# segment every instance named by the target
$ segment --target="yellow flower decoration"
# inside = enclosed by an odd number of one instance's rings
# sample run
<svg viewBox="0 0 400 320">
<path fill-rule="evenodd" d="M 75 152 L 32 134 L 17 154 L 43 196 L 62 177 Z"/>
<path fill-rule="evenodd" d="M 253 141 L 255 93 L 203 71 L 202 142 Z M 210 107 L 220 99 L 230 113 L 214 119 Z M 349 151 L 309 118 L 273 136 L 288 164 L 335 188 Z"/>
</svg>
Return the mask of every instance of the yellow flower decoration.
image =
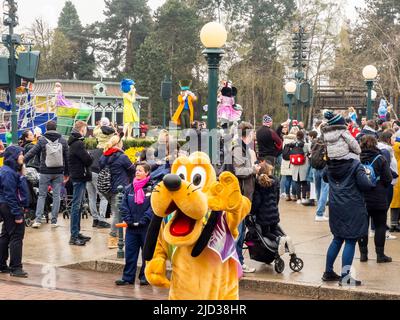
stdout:
<svg viewBox="0 0 400 320">
<path fill-rule="evenodd" d="M 133 147 L 126 150 L 125 153 L 131 161 L 132 163 L 136 163 L 138 159 L 140 154 L 144 149 L 143 147 Z"/>
</svg>

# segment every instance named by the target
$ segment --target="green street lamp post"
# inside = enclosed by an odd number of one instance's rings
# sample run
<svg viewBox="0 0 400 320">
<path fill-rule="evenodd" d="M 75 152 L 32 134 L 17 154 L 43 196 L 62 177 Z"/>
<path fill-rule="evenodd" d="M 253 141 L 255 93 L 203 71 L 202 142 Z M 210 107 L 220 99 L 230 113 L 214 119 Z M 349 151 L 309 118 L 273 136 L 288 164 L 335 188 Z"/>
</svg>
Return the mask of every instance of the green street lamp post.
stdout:
<svg viewBox="0 0 400 320">
<path fill-rule="evenodd" d="M 9 27 L 9 34 L 2 37 L 4 43 L 8 49 L 10 57 L 9 58 L 9 73 L 10 77 L 9 81 L 10 89 L 10 96 L 12 107 L 11 111 L 12 111 L 11 115 L 12 143 L 17 145 L 18 141 L 18 124 L 17 117 L 16 94 L 16 68 L 15 47 L 20 41 L 20 37 L 14 34 L 14 28 L 18 25 L 17 8 L 17 3 L 13 0 L 6 0 L 4 8 L 4 19 L 3 24 Z"/>
<path fill-rule="evenodd" d="M 292 81 L 290 81 L 285 85 L 285 89 L 288 97 L 289 98 L 288 117 L 290 120 L 294 120 L 292 118 L 292 106 L 293 98 L 295 94 L 297 89 L 297 85 L 296 82 Z"/>
<path fill-rule="evenodd" d="M 217 96 L 219 80 L 219 65 L 225 50 L 221 48 L 225 45 L 227 38 L 227 32 L 224 26 L 216 22 L 210 22 L 203 27 L 200 34 L 200 38 L 202 43 L 206 49 L 203 52 L 207 60 L 209 73 L 208 78 L 208 116 L 207 114 L 208 130 L 211 132 L 217 128 Z M 209 156 L 213 163 L 213 138 L 211 133 L 210 137 Z"/>
<path fill-rule="evenodd" d="M 376 80 L 378 73 L 377 68 L 372 65 L 367 65 L 363 70 L 363 76 L 366 82 L 367 87 L 368 91 L 367 106 L 367 120 L 371 120 L 373 119 L 372 100 L 372 90 L 374 85 L 374 81 Z"/>
</svg>

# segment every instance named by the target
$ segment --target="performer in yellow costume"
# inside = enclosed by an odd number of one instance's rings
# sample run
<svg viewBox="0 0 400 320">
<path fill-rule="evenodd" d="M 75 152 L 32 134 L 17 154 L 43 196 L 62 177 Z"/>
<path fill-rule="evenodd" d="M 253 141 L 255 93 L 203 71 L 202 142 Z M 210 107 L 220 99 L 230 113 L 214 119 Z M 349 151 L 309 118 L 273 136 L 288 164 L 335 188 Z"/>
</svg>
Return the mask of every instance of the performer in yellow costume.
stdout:
<svg viewBox="0 0 400 320">
<path fill-rule="evenodd" d="M 134 105 L 136 101 L 136 95 L 135 82 L 130 79 L 124 79 L 121 83 L 121 90 L 123 93 L 124 111 L 123 109 L 124 127 L 124 131 L 125 139 L 129 139 L 132 138 L 132 134 L 133 128 L 135 122 L 139 122 L 139 118 L 136 112 Z"/>
<path fill-rule="evenodd" d="M 224 172 L 217 181 L 215 171 L 208 156 L 203 153 L 197 152 L 188 157 L 179 157 L 172 166 L 172 174 L 165 176 L 162 182 L 154 189 L 151 200 L 152 206 L 155 216 L 150 226 L 145 244 L 144 257 L 148 262 L 145 271 L 147 280 L 154 286 L 170 288 L 170 300 L 237 300 L 239 296 L 239 279 L 242 275 L 242 270 L 237 255 L 235 241 L 239 234 L 238 227 L 251 210 L 250 200 L 241 194 L 239 183 L 236 177 L 230 172 Z M 172 268 L 172 276 L 168 280 L 166 272 L 167 260 L 171 260 Z M 168 222 L 168 216 L 172 217 Z"/>
<path fill-rule="evenodd" d="M 177 110 L 172 118 L 172 122 L 181 127 L 182 130 L 190 128 L 194 120 L 194 108 L 193 103 L 197 101 L 197 97 L 190 90 L 191 84 L 191 80 L 180 80 L 181 92 L 178 98 L 179 106 Z"/>
</svg>

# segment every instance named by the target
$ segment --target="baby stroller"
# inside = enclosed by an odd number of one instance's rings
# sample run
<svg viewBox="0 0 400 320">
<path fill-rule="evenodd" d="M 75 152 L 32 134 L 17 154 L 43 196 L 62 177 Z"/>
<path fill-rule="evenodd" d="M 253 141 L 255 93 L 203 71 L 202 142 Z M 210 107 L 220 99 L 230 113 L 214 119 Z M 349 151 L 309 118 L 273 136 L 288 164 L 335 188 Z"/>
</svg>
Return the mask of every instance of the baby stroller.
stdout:
<svg viewBox="0 0 400 320">
<path fill-rule="evenodd" d="M 248 227 L 248 231 L 246 235 L 245 242 L 251 258 L 253 260 L 264 263 L 269 264 L 275 263 L 274 267 L 276 272 L 280 274 L 284 272 L 285 268 L 285 263 L 282 257 L 279 253 L 279 241 L 273 241 L 263 235 L 261 226 L 257 224 L 254 216 L 249 216 L 246 220 L 246 226 Z M 285 253 L 289 253 L 291 258 L 290 261 L 290 267 L 293 272 L 300 272 L 304 266 L 303 260 L 297 257 L 294 247 L 290 238 L 286 237 L 287 241 L 285 245 Z M 286 234 L 281 230 L 282 234 Z"/>
<path fill-rule="evenodd" d="M 62 213 L 63 219 L 69 219 L 70 217 L 70 213 L 72 208 L 73 192 L 73 187 L 71 181 L 68 181 L 67 183 L 63 185 L 61 191 L 61 195 L 60 212 Z M 83 219 L 88 219 L 91 214 L 90 212 L 88 200 L 87 196 L 85 195 L 82 206 L 81 211 L 82 220 Z"/>
</svg>

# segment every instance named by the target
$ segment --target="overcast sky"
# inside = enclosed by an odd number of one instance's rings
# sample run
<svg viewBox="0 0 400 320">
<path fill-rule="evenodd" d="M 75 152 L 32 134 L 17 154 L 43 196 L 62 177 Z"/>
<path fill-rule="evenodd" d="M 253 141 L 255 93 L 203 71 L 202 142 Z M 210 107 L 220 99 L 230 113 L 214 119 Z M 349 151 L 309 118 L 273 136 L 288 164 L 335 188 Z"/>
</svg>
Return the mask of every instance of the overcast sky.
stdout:
<svg viewBox="0 0 400 320">
<path fill-rule="evenodd" d="M 56 27 L 59 14 L 64 5 L 65 0 L 18 0 L 19 10 L 18 8 L 18 13 L 20 20 L 21 27 L 26 27 L 30 26 L 34 19 L 37 17 L 43 16 L 52 27 Z M 81 19 L 84 25 L 91 23 L 97 20 L 103 20 L 104 0 L 71 0 L 76 6 Z M 364 0 L 348 0 L 347 7 L 347 16 L 351 19 L 355 14 L 355 7 L 364 5 Z M 157 8 L 166 1 L 164 0 L 149 0 L 149 5 L 153 10 Z"/>
</svg>

